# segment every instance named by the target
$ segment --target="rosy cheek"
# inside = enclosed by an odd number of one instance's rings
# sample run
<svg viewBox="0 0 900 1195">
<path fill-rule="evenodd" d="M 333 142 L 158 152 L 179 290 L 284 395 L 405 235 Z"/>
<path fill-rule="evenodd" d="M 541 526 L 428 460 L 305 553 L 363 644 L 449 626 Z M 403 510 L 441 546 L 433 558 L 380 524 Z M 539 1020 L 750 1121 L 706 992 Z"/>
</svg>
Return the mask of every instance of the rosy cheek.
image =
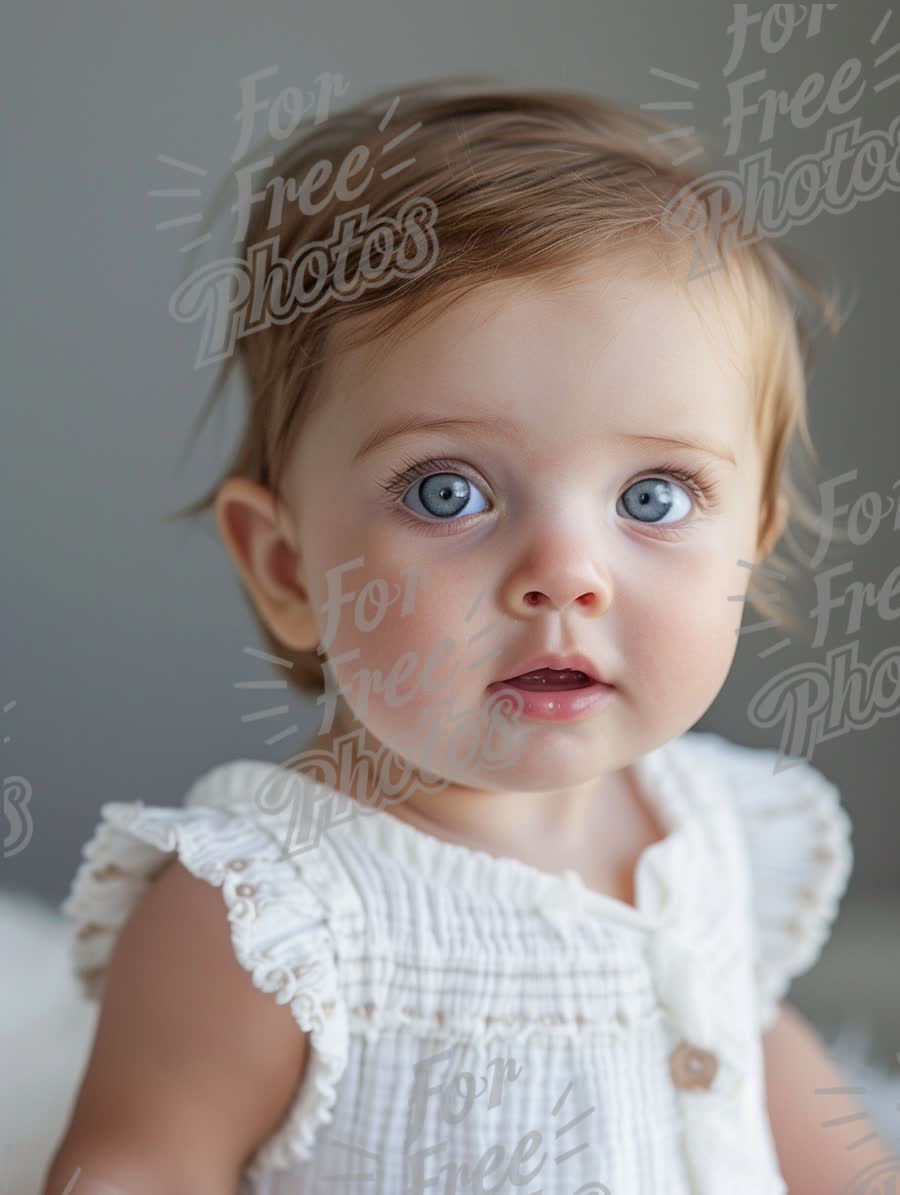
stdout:
<svg viewBox="0 0 900 1195">
<path fill-rule="evenodd" d="M 363 672 L 370 674 L 370 703 L 383 700 L 378 693 L 377 673 L 385 683 L 393 675 L 396 692 L 405 693 L 422 675 L 425 663 L 437 642 L 450 636 L 454 643 L 453 659 L 458 660 L 460 635 L 452 621 L 455 604 L 438 577 L 430 577 L 423 569 L 390 562 L 379 568 L 380 562 L 367 553 L 363 566 L 347 570 L 333 584 L 330 609 L 324 595 L 319 595 L 319 626 L 340 687 L 353 697 L 367 682 Z"/>
<path fill-rule="evenodd" d="M 702 561 L 695 560 L 691 569 L 667 569 L 664 576 L 646 577 L 643 583 L 620 595 L 620 616 L 617 623 L 622 629 L 624 641 L 622 647 L 627 672 L 638 675 L 645 684 L 655 676 L 664 681 L 669 674 L 678 674 L 685 680 L 685 670 L 716 671 L 719 661 L 734 651 L 735 604 L 728 601 L 730 581 L 721 567 L 704 568 Z"/>
</svg>

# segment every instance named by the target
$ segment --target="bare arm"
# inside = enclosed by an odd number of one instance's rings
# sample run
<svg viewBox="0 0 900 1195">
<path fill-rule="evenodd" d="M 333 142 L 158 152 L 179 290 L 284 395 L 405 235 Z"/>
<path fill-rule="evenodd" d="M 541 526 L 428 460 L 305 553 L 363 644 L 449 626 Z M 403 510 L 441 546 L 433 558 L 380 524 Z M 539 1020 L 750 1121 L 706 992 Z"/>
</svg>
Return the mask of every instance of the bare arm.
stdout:
<svg viewBox="0 0 900 1195">
<path fill-rule="evenodd" d="M 305 1071 L 309 1043 L 286 1005 L 277 1004 L 273 995 L 258 990 L 234 956 L 223 894 L 172 859 L 159 873 L 121 931 L 111 957 L 92 1051 L 67 1129 L 45 1177 L 44 1195 L 63 1195 L 77 1170 L 81 1172 L 74 1190 L 83 1195 L 236 1195 L 245 1162 L 282 1121 Z"/>
<path fill-rule="evenodd" d="M 894 1156 L 894 1152 L 876 1133 L 861 1104 L 848 1094 L 825 1094 L 850 1085 L 830 1061 L 826 1047 L 805 1018 L 794 1008 L 782 1002 L 776 1023 L 763 1038 L 768 1108 L 776 1150 L 789 1195 L 836 1195 L 881 1159 Z M 885 1172 L 884 1177 L 900 1173 L 896 1168 Z"/>
</svg>

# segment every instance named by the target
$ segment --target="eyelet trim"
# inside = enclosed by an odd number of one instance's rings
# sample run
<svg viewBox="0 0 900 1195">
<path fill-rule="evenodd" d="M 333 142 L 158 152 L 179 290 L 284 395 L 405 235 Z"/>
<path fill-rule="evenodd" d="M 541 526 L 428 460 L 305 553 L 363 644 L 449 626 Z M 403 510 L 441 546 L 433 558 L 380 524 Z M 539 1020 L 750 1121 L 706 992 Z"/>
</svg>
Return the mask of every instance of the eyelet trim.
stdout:
<svg viewBox="0 0 900 1195">
<path fill-rule="evenodd" d="M 588 1034 L 604 1033 L 610 1040 L 621 1040 L 658 1028 L 664 1018 L 658 1007 L 626 1016 L 620 1009 L 602 1025 L 581 1015 L 547 1014 L 510 1014 L 498 1015 L 482 1014 L 448 1016 L 443 1010 L 426 1013 L 408 1006 L 393 1008 L 368 1001 L 349 1008 L 350 1033 L 374 1042 L 384 1033 L 402 1027 L 407 1033 L 430 1039 L 435 1037 L 448 1041 L 484 1042 L 490 1040 L 524 1042 L 534 1037 L 566 1038 L 578 1042 L 584 1042 Z"/>
<path fill-rule="evenodd" d="M 350 1021 L 338 987 L 336 944 L 322 903 L 302 878 L 304 869 L 321 852 L 314 852 L 299 866 L 285 859 L 277 843 L 248 817 L 206 807 L 169 808 L 114 802 L 102 806 L 100 824 L 82 850 L 83 858 L 61 912 L 75 924 L 70 952 L 77 980 L 86 998 L 99 1000 L 114 942 L 130 913 L 168 856 L 175 855 L 193 874 L 222 889 L 236 956 L 259 990 L 273 994 L 278 1004 L 288 1004 L 300 1029 L 310 1035 L 310 1055 L 306 1073 L 285 1120 L 250 1160 L 245 1172 L 252 1182 L 271 1169 L 286 1169 L 310 1157 L 317 1129 L 332 1121 L 337 1081 L 347 1065 Z"/>
</svg>

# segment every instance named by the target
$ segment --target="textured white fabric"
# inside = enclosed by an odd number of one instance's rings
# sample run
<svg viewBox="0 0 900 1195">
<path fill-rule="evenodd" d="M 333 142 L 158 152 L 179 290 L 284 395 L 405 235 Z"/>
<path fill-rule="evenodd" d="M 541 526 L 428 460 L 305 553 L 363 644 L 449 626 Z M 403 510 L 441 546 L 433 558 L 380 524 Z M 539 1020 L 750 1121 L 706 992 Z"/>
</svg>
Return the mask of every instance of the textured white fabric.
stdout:
<svg viewBox="0 0 900 1195">
<path fill-rule="evenodd" d="M 289 1006 L 312 1046 L 307 1070 L 281 1127 L 257 1150 L 244 1176 L 241 1195 L 286 1195 L 520 1190 L 545 1195 L 723 1195 L 785 1195 L 766 1114 L 761 1039 L 793 977 L 813 965 L 826 941 L 852 866 L 851 828 L 834 786 L 803 759 L 776 771 L 777 754 L 738 746 L 716 735 L 691 732 L 643 757 L 636 766 L 639 785 L 668 834 L 643 852 L 636 867 L 634 907 L 588 888 L 574 869 L 555 876 L 516 860 L 445 842 L 381 810 L 362 807 L 331 787 L 263 761 L 235 760 L 202 775 L 177 808 L 122 801 L 107 803 L 62 909 L 74 924 L 73 965 L 86 994 L 98 998 L 115 936 L 153 876 L 174 852 L 191 872 L 222 889 L 237 958 L 258 987 Z M 718 1069 L 707 1088 L 676 1083 L 669 1057 L 684 1042 L 714 1055 Z"/>
</svg>

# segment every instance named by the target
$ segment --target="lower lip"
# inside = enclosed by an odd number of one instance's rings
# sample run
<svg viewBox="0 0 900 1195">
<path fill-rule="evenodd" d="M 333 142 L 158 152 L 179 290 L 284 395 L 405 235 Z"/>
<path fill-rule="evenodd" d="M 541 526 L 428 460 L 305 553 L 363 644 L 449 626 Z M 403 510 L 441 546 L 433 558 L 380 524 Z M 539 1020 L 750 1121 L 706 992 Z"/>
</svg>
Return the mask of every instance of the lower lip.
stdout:
<svg viewBox="0 0 900 1195">
<path fill-rule="evenodd" d="M 520 695 L 523 701 L 522 714 L 532 719 L 555 722 L 577 719 L 604 704 L 611 698 L 615 690 L 614 686 L 598 682 L 580 687 L 556 690 L 546 689 L 527 689 L 509 681 L 495 682 L 488 686 L 488 692 L 495 693 L 505 689 L 511 690 Z"/>
</svg>

